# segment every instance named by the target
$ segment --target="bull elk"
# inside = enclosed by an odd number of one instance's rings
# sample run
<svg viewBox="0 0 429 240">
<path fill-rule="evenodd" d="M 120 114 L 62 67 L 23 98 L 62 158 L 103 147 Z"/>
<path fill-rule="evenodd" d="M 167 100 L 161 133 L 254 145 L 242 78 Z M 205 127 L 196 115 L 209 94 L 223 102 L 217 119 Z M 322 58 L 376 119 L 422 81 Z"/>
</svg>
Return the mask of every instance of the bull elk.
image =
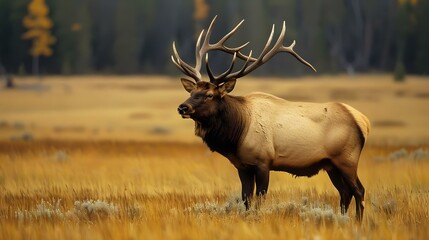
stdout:
<svg viewBox="0 0 429 240">
<path fill-rule="evenodd" d="M 203 139 L 211 151 L 215 151 L 226 157 L 237 168 L 242 187 L 242 198 L 247 209 L 249 209 L 255 186 L 258 199 L 266 194 L 268 189 L 270 170 L 287 172 L 297 176 L 311 177 L 323 169 L 327 172 L 333 184 L 340 194 L 340 206 L 342 215 L 346 213 L 353 196 L 356 203 L 356 217 L 359 222 L 362 218 L 364 207 L 364 188 L 357 175 L 358 160 L 370 129 L 369 119 L 360 112 L 348 105 L 335 102 L 321 103 L 291 102 L 266 93 L 252 93 L 246 96 L 233 96 L 228 94 L 233 90 L 237 79 L 243 77 L 267 62 L 276 54 L 280 52 L 290 53 L 298 60 L 315 71 L 314 67 L 298 55 L 293 49 L 295 41 L 288 47 L 282 45 L 286 30 L 284 21 L 280 35 L 272 48 L 274 25 L 266 44 L 258 58 L 252 58 L 252 51 L 246 56 L 242 51 L 248 43 L 236 48 L 225 46 L 225 42 L 235 33 L 244 20 L 215 44 L 209 42 L 213 26 L 216 20 L 216 16 L 212 21 L 206 33 L 202 31 L 197 40 L 195 52 L 195 68 L 181 60 L 173 41 L 173 49 L 172 62 L 184 73 L 195 81 L 183 78 L 181 82 L 186 91 L 190 93 L 190 97 L 178 107 L 179 114 L 184 118 L 190 118 L 195 121 L 195 134 Z M 218 50 L 232 55 L 232 63 L 226 71 L 216 76 L 209 67 L 208 52 Z M 210 81 L 203 81 L 201 71 L 203 57 L 205 57 L 205 64 Z M 244 62 L 242 67 L 233 71 L 237 57 Z"/>
</svg>

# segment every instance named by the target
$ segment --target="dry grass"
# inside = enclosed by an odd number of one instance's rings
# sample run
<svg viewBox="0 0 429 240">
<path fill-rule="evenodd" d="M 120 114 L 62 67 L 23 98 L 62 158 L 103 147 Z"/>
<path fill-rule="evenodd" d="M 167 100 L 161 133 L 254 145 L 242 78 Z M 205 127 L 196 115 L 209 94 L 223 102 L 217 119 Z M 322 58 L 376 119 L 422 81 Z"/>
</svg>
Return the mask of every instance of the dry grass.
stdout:
<svg viewBox="0 0 429 240">
<path fill-rule="evenodd" d="M 374 125 L 371 141 L 363 153 L 358 173 L 366 189 L 366 206 L 363 223 L 359 226 L 354 219 L 354 202 L 347 217 L 339 214 L 339 196 L 324 172 L 312 178 L 294 178 L 286 173 L 272 172 L 268 197 L 260 208 L 245 212 L 239 198 L 240 186 L 236 170 L 220 155 L 208 151 L 192 133 L 192 122 L 183 120 L 176 116 L 175 106 L 187 96 L 177 82 L 161 77 L 146 81 L 133 77 L 119 81 L 97 77 L 85 79 L 47 79 L 41 84 L 49 89 L 35 91 L 32 80 L 19 80 L 20 90 L 0 91 L 0 239 L 245 239 L 427 239 L 429 235 L 429 174 L 429 151 L 427 125 L 429 121 L 428 98 L 424 97 L 429 90 L 425 79 L 413 79 L 401 85 L 394 84 L 386 77 L 364 76 L 360 79 L 332 80 L 325 76 L 315 81 L 307 79 L 282 83 L 275 80 L 240 82 L 237 88 L 239 94 L 259 90 L 303 100 L 320 101 L 340 100 L 348 103 L 368 114 Z"/>
<path fill-rule="evenodd" d="M 270 191 L 266 200 L 260 208 L 245 212 L 239 198 L 240 185 L 234 167 L 219 155 L 210 153 L 202 146 L 193 144 L 130 142 L 30 142 L 29 143 L 3 142 L 0 156 L 1 166 L 0 222 L 1 226 L 0 238 L 5 239 L 33 238 L 76 239 L 88 238 L 93 239 L 183 238 L 198 239 L 202 237 L 211 239 L 274 238 L 314 238 L 319 237 L 323 239 L 342 238 L 348 239 L 369 238 L 425 239 L 428 235 L 429 213 L 429 174 L 429 156 L 414 161 L 405 155 L 400 159 L 393 160 L 388 157 L 394 150 L 370 146 L 363 156 L 359 173 L 367 190 L 365 216 L 361 227 L 354 220 L 354 203 L 348 216 L 340 216 L 338 206 L 339 197 L 326 174 L 322 173 L 313 178 L 295 178 L 285 173 L 272 173 Z M 420 150 L 429 153 L 428 148 Z M 412 153 L 416 149 L 407 149 Z"/>
</svg>

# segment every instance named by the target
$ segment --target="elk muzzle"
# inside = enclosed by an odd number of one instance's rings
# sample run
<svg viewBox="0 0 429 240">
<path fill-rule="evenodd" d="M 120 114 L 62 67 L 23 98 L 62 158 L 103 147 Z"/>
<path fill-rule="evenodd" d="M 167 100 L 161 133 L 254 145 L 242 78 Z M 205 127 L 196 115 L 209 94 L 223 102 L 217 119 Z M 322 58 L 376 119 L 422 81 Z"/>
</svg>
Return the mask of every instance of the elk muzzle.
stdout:
<svg viewBox="0 0 429 240">
<path fill-rule="evenodd" d="M 190 113 L 191 115 L 194 111 L 191 105 L 185 103 L 181 103 L 183 104 L 180 104 L 178 108 L 178 112 L 182 117 L 183 118 L 190 118 Z"/>
</svg>

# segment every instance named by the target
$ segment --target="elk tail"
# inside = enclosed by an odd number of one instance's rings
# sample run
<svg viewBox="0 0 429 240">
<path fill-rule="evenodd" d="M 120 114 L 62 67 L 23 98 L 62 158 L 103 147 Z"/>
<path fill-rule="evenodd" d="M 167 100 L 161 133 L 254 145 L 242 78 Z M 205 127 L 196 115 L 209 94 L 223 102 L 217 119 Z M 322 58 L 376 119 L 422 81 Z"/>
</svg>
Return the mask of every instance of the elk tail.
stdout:
<svg viewBox="0 0 429 240">
<path fill-rule="evenodd" d="M 342 103 L 342 104 L 349 112 L 353 117 L 362 135 L 364 143 L 366 141 L 371 128 L 371 125 L 369 119 L 363 114 L 357 110 L 350 106 L 346 104 Z"/>
</svg>

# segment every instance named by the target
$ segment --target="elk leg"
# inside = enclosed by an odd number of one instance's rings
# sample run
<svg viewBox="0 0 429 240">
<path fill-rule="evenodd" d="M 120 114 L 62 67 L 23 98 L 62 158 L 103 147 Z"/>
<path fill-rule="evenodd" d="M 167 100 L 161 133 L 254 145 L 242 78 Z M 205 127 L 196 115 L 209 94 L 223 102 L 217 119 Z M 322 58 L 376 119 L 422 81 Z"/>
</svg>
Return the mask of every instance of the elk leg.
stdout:
<svg viewBox="0 0 429 240">
<path fill-rule="evenodd" d="M 327 171 L 330 178 L 333 184 L 338 191 L 340 195 L 340 202 L 341 214 L 346 214 L 346 211 L 347 212 L 353 195 L 352 194 L 350 187 L 343 177 L 340 171 L 335 167 L 334 166 L 331 170 Z"/>
<path fill-rule="evenodd" d="M 267 193 L 269 184 L 269 169 L 266 169 L 258 167 L 256 170 L 255 178 L 256 184 L 257 206 L 258 209 Z"/>
<path fill-rule="evenodd" d="M 353 194 L 355 199 L 356 205 L 356 219 L 359 221 L 357 222 L 361 222 L 363 217 L 364 203 L 363 198 L 364 200 L 364 193 L 357 183 L 353 185 Z"/>
<path fill-rule="evenodd" d="M 356 211 L 357 217 L 359 221 L 362 221 L 364 208 L 365 208 L 365 204 L 364 199 L 365 189 L 359 179 L 358 177 L 357 180 L 359 195 L 360 199 L 358 201 L 358 199 L 355 195 L 356 205 Z"/>
<path fill-rule="evenodd" d="M 247 211 L 249 209 L 251 205 L 251 199 L 254 191 L 255 179 L 255 173 L 253 169 L 245 168 L 243 169 L 238 169 L 238 172 L 239 176 L 242 186 L 242 199 L 244 202 Z"/>
<path fill-rule="evenodd" d="M 358 222 L 361 222 L 363 217 L 364 203 L 364 193 L 365 191 L 363 186 L 358 178 L 356 173 L 354 174 L 343 174 L 343 177 L 349 185 L 353 195 L 355 199 L 356 207 L 356 218 Z"/>
</svg>

